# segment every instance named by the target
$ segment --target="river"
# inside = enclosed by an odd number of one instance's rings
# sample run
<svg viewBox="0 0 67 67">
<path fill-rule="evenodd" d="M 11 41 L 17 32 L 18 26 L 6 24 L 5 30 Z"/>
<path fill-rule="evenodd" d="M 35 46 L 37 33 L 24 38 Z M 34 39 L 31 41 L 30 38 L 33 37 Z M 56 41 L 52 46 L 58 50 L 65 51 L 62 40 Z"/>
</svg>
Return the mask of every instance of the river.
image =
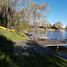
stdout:
<svg viewBox="0 0 67 67">
<path fill-rule="evenodd" d="M 54 31 L 55 32 L 48 32 L 48 37 L 51 39 L 57 40 L 59 37 L 59 40 L 63 40 L 67 39 L 67 32 L 66 31 L 62 32 L 58 32 Z"/>
</svg>

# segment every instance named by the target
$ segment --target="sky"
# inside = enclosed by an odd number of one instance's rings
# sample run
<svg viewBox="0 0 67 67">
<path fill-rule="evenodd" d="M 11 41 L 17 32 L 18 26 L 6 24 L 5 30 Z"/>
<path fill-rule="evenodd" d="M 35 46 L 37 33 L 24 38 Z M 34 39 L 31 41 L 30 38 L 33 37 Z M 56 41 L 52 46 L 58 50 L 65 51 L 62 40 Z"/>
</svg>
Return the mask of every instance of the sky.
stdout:
<svg viewBox="0 0 67 67">
<path fill-rule="evenodd" d="M 63 25 L 67 25 L 67 0 L 34 0 L 34 2 L 38 3 L 36 4 L 41 4 L 47 2 L 49 4 L 50 10 L 48 14 L 47 15 L 48 21 L 52 24 L 53 24 L 59 21 L 63 23 Z"/>
</svg>

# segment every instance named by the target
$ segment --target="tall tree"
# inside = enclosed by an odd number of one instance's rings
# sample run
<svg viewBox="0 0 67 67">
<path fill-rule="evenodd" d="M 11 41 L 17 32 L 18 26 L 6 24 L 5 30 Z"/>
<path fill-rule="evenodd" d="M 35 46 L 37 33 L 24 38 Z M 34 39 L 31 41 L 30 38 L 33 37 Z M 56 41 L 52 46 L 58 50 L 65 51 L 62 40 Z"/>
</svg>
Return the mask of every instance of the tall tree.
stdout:
<svg viewBox="0 0 67 67">
<path fill-rule="evenodd" d="M 53 25 L 58 29 L 61 29 L 63 25 L 61 22 L 57 22 Z"/>
<path fill-rule="evenodd" d="M 0 25 L 4 26 L 5 27 L 9 27 L 10 22 L 13 20 L 14 8 L 17 2 L 17 0 L 0 0 Z"/>
</svg>

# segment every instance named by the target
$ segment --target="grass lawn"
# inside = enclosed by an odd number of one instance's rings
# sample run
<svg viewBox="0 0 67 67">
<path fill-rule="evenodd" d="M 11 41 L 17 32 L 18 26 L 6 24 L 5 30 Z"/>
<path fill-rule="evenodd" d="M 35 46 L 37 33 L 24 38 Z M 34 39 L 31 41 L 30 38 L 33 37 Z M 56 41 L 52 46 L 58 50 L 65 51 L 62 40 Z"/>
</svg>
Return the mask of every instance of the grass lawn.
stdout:
<svg viewBox="0 0 67 67">
<path fill-rule="evenodd" d="M 22 36 L 17 34 L 16 32 L 11 32 L 7 30 L 0 29 L 0 35 L 2 35 L 6 37 L 8 39 L 13 41 L 17 41 L 26 40 L 30 38 L 24 34 Z"/>
<path fill-rule="evenodd" d="M 19 67 L 67 67 L 67 61 L 64 60 L 55 56 L 50 56 L 46 54 L 41 55 L 39 54 L 34 54 L 36 55 L 23 56 L 25 55 L 21 56 L 17 57 L 19 56 L 15 57 L 14 58 L 14 62 L 18 64 Z M 18 58 L 19 58 L 19 59 L 18 60 Z"/>
<path fill-rule="evenodd" d="M 63 59 L 56 56 L 50 56 L 46 54 L 41 55 L 39 54 L 34 54 L 36 55 L 23 56 L 25 55 L 19 56 L 13 56 L 12 60 L 11 58 L 8 57 L 10 56 L 6 57 L 6 61 L 4 62 L 3 60 L 4 63 L 2 67 L 4 66 L 7 67 L 8 64 L 8 67 L 67 67 L 67 60 L 63 60 Z M 1 63 L 1 65 L 2 65 L 2 64 Z"/>
</svg>

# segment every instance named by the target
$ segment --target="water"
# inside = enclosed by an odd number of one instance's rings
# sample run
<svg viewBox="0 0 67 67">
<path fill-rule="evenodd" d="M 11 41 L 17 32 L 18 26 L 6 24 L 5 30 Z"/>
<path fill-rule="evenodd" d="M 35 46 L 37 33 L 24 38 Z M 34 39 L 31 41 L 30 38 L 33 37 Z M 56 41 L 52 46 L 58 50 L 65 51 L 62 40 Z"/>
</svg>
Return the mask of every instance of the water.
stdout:
<svg viewBox="0 0 67 67">
<path fill-rule="evenodd" d="M 67 39 L 67 32 L 66 31 L 62 32 L 59 32 L 55 31 L 53 32 L 48 32 L 47 35 L 44 33 L 40 33 L 42 34 L 38 33 L 36 36 L 36 38 L 39 34 L 39 37 L 46 37 L 46 36 L 50 39 L 54 40 L 58 40 L 63 41 L 61 40 L 65 41 L 63 40 Z M 32 36 L 33 35 L 35 34 L 32 32 L 29 34 L 32 35 L 29 37 L 33 37 Z"/>
<path fill-rule="evenodd" d="M 58 32 L 54 31 L 56 32 L 48 32 L 48 35 L 49 39 L 59 40 L 57 39 L 62 40 L 63 40 L 67 39 L 67 32 L 66 31 L 62 32 Z"/>
</svg>

